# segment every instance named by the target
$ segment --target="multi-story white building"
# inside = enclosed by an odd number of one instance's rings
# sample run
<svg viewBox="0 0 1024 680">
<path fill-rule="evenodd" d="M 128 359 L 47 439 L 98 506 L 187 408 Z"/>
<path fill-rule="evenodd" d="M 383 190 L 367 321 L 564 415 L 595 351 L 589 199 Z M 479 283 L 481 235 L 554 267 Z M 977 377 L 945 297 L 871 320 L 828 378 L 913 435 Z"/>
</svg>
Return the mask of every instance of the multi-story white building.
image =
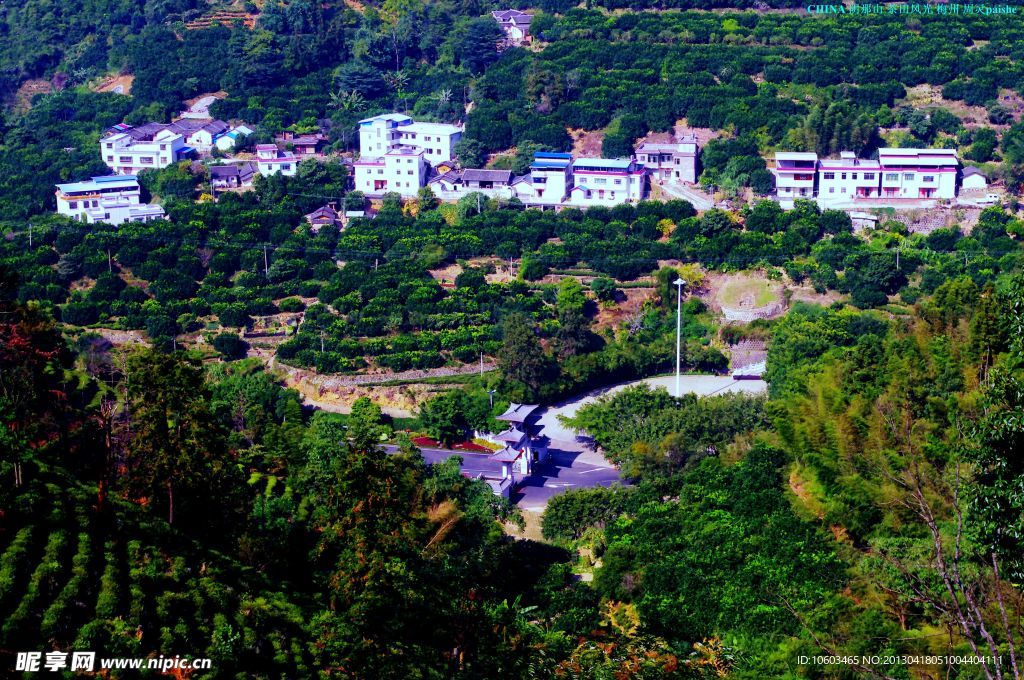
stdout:
<svg viewBox="0 0 1024 680">
<path fill-rule="evenodd" d="M 413 122 L 411 118 L 402 114 L 388 113 L 359 121 L 359 143 L 360 155 L 366 159 L 383 157 L 392 147 L 398 145 L 401 133 L 396 129 L 400 125 L 407 125 Z"/>
<path fill-rule="evenodd" d="M 773 173 L 776 179 L 777 194 L 780 205 L 791 208 L 795 199 L 813 199 L 815 195 L 815 175 L 817 170 L 818 160 L 817 154 L 812 152 L 776 152 L 775 157 L 775 166 Z"/>
<path fill-rule="evenodd" d="M 864 200 L 887 201 L 899 206 L 899 200 L 912 201 L 950 199 L 956 198 L 959 161 L 954 149 L 923 149 L 881 148 L 877 161 L 860 159 L 852 152 L 842 152 L 839 159 L 818 159 L 815 153 L 781 152 L 776 154 L 775 174 L 778 200 L 783 207 L 791 207 L 796 198 L 816 199 L 824 207 L 838 206 Z"/>
<path fill-rule="evenodd" d="M 150 123 L 136 128 L 124 125 L 113 127 L 113 133 L 100 140 L 101 155 L 104 163 L 117 174 L 134 174 L 146 169 L 158 169 L 167 167 L 176 162 L 191 150 L 187 146 L 183 135 L 162 124 Z"/>
<path fill-rule="evenodd" d="M 956 181 L 959 163 L 955 149 L 921 149 L 883 148 L 879 151 L 879 162 L 881 169 L 881 196 L 887 198 L 938 199 L 953 199 L 956 194 Z"/>
<path fill-rule="evenodd" d="M 458 125 L 436 123 L 416 122 L 405 114 L 389 113 L 362 120 L 359 124 L 360 154 L 363 159 L 380 158 L 396 147 L 401 146 L 420 148 L 425 151 L 425 159 L 433 165 L 452 160 L 454 156 L 454 147 L 462 139 L 463 128 Z"/>
<path fill-rule="evenodd" d="M 695 135 L 688 135 L 675 142 L 645 142 L 635 148 L 634 159 L 643 164 L 654 180 L 665 182 L 675 182 L 696 183 L 697 177 L 697 169 L 698 143 Z"/>
<path fill-rule="evenodd" d="M 400 135 L 400 143 L 405 146 L 417 147 L 424 150 L 426 159 L 433 165 L 447 161 L 451 161 L 454 157 L 454 149 L 457 143 L 461 140 L 463 131 L 461 126 L 449 124 L 421 122 L 414 122 L 399 127 Z"/>
<path fill-rule="evenodd" d="M 423 149 L 409 146 L 397 146 L 380 158 L 360 159 L 354 163 L 355 189 L 369 196 L 375 197 L 394 192 L 408 198 L 415 197 L 421 187 L 425 185 L 430 168 Z"/>
<path fill-rule="evenodd" d="M 847 202 L 856 199 L 877 198 L 879 194 L 879 174 L 881 170 L 879 161 L 858 159 L 853 152 L 842 152 L 839 160 L 821 159 L 818 165 L 818 203 L 824 205 Z"/>
<path fill-rule="evenodd" d="M 572 157 L 570 153 L 547 152 L 537 152 L 530 168 L 530 174 L 519 178 L 512 184 L 518 198 L 528 205 L 558 205 L 565 201 L 572 187 L 573 178 L 572 171 Z"/>
<path fill-rule="evenodd" d="M 57 213 L 88 223 L 104 222 L 115 226 L 128 222 L 146 222 L 152 220 L 165 218 L 164 209 L 158 205 L 143 204 L 140 200 L 140 187 L 136 177 L 129 175 L 113 175 L 102 177 L 94 177 L 86 181 L 56 185 Z"/>
<path fill-rule="evenodd" d="M 257 165 L 259 173 L 264 176 L 279 174 L 286 176 L 292 176 L 296 175 L 299 158 L 292 153 L 279 150 L 277 146 L 273 144 L 256 145 Z"/>
<path fill-rule="evenodd" d="M 644 166 L 629 159 L 611 159 L 583 158 L 575 160 L 572 164 L 572 179 L 573 185 L 569 197 L 569 204 L 584 207 L 601 205 L 610 206 L 630 202 L 634 203 L 643 199 L 646 195 L 647 178 Z"/>
</svg>

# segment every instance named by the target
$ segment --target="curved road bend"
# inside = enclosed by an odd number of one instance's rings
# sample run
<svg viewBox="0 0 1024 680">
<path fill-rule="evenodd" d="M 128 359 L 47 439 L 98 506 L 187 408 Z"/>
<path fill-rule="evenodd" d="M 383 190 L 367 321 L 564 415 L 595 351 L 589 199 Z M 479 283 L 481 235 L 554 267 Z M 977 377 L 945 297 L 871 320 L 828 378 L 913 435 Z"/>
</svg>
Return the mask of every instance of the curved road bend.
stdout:
<svg viewBox="0 0 1024 680">
<path fill-rule="evenodd" d="M 559 415 L 573 416 L 581 406 L 596 400 L 602 395 L 611 394 L 631 386 L 643 383 L 674 390 L 675 376 L 661 376 L 607 387 L 582 394 L 560 403 L 540 409 L 538 424 L 544 428 L 540 431 L 549 439 L 550 458 L 546 463 L 535 468 L 535 474 L 520 484 L 511 500 L 522 509 L 539 512 L 545 508 L 550 498 L 569 489 L 612 485 L 620 481 L 617 468 L 600 453 L 589 439 L 566 427 L 558 419 Z M 731 376 L 685 375 L 681 377 L 682 392 L 708 396 L 729 392 L 764 393 L 768 385 L 762 380 L 733 380 Z M 456 454 L 463 457 L 463 470 L 474 475 L 500 476 L 501 464 L 488 460 L 488 454 L 423 447 L 422 453 L 427 463 L 438 463 Z M 386 450 L 393 453 L 398 447 L 387 446 Z"/>
</svg>

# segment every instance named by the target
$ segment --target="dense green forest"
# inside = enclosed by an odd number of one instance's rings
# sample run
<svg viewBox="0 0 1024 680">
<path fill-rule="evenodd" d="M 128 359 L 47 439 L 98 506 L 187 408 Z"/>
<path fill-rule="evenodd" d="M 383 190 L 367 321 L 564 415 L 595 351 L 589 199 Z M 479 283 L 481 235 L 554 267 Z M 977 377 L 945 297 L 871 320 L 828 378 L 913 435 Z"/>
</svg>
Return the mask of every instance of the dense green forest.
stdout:
<svg viewBox="0 0 1024 680">
<path fill-rule="evenodd" d="M 297 397 L 252 363 L 200 364 L 186 355 L 67 347 L 45 315 L 16 301 L 14 276 L 5 273 L 2 326 L 3 475 L 18 482 L 3 487 L 0 571 L 6 645 L 90 645 L 125 654 L 202 653 L 220 664 L 213 677 L 236 672 L 252 678 L 339 672 L 345 677 L 491 677 L 501 672 L 523 677 L 779 677 L 792 674 L 845 678 L 835 666 L 796 664 L 797 656 L 824 653 L 874 655 L 996 654 L 1005 670 L 1019 630 L 1019 471 L 1022 281 L 1008 276 L 981 288 L 968 277 L 952 278 L 901 314 L 800 305 L 769 327 L 769 396 L 669 397 L 663 390 L 629 389 L 581 409 L 573 424 L 587 429 L 634 482 L 633 486 L 568 492 L 553 499 L 542 520 L 547 545 L 509 538 L 499 523 L 520 521 L 518 512 L 450 464 L 427 467 L 407 439 L 395 456 L 377 448 L 391 426 L 368 399 L 346 416 L 304 412 Z M 908 661 L 845 670 L 912 676 L 961 668 L 938 661 Z M 593 573 L 592 583 L 571 577 L 581 568 Z"/>
<path fill-rule="evenodd" d="M 1024 287 L 1018 203 L 983 210 L 975 221 L 915 234 L 885 214 L 877 228 L 855 233 L 849 215 L 800 201 L 790 212 L 763 198 L 774 189 L 764 159 L 777 149 L 870 154 L 880 146 L 950 146 L 1016 193 L 1024 183 L 1024 127 L 1015 108 L 1024 83 L 1024 32 L 1015 20 L 978 16 L 807 16 L 792 1 L 541 1 L 532 6 L 534 45 L 501 51 L 492 5 L 465 0 L 350 3 L 304 0 L 206 3 L 193 0 L 8 0 L 0 5 L 0 493 L 0 675 L 16 649 L 96 649 L 109 656 L 186 655 L 212 658 L 211 678 L 679 678 L 1020 677 L 1024 425 Z M 627 156 L 638 138 L 685 123 L 714 137 L 703 149 L 701 183 L 737 200 L 735 209 L 696 210 L 682 199 L 550 213 L 476 195 L 444 205 L 426 190 L 413 202 L 386 196 L 372 217 L 312 233 L 302 216 L 329 201 L 366 208 L 365 197 L 349 190 L 346 163 L 358 119 L 391 109 L 467 127 L 457 155 L 465 167 L 493 163 L 522 171 L 537 150 L 569 150 L 582 132 L 600 132 L 603 156 Z M 830 296 L 831 307 L 793 302 L 784 317 L 724 327 L 697 294 L 680 305 L 681 364 L 686 371 L 721 372 L 736 340 L 766 340 L 768 395 L 694 397 L 637 387 L 600 398 L 571 418 L 618 467 L 624 484 L 554 495 L 533 541 L 522 537 L 530 518 L 450 462 L 427 466 L 406 430 L 449 444 L 487 428 L 511 401 L 549 403 L 591 389 L 675 369 L 675 277 L 700 294 L 702 278 L 743 270 Z M 169 220 L 111 228 L 54 217 L 53 184 L 106 173 L 96 145 L 111 124 L 171 120 L 187 98 L 221 90 L 213 115 L 253 125 L 253 141 L 326 128 L 330 158 L 302 161 L 295 177 L 258 178 L 251 191 L 209 196 L 207 171 L 183 164 L 141 174 L 144 196 L 165 206 Z M 447 383 L 400 423 L 363 397 L 344 415 L 310 409 L 262 359 L 246 358 L 247 334 L 272 315 L 295 322 L 272 355 L 281 366 L 343 374 L 473 366 L 487 357 L 497 370 Z M 111 74 L 132 75 L 130 95 L 93 92 Z M 649 289 L 630 314 L 614 317 L 630 288 Z M 112 347 L 103 333 L 137 334 L 139 347 Z M 859 655 L 845 666 L 814 661 L 815 655 Z M 985 663 L 943 662 L 941 655 L 984 655 Z"/>
</svg>

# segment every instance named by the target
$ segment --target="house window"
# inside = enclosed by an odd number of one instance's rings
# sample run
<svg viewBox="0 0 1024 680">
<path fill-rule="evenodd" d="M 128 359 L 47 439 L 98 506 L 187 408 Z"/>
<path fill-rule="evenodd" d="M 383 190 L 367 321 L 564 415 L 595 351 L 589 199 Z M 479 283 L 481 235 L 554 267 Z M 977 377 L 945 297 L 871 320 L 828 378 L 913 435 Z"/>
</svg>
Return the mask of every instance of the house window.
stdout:
<svg viewBox="0 0 1024 680">
<path fill-rule="evenodd" d="M 161 144 L 160 146 L 160 150 L 162 151 L 166 150 L 167 147 L 166 144 Z"/>
<path fill-rule="evenodd" d="M 874 180 L 875 178 L 875 173 L 864 173 L 864 179 L 867 180 Z"/>
<path fill-rule="evenodd" d="M 291 165 L 289 164 L 283 164 L 282 166 L 282 170 L 287 171 L 291 169 Z"/>
<path fill-rule="evenodd" d="M 69 207 L 72 209 L 76 209 L 77 207 L 77 203 L 76 201 L 72 201 L 69 203 Z"/>
<path fill-rule="evenodd" d="M 842 180 L 846 180 L 847 178 L 847 173 L 841 173 L 841 178 Z"/>
<path fill-rule="evenodd" d="M 823 174 L 823 178 L 826 180 L 834 180 L 835 176 L 835 172 L 827 172 Z"/>
<path fill-rule="evenodd" d="M 119 162 L 123 164 L 129 164 L 133 161 L 131 157 L 125 157 L 123 156 L 119 158 Z"/>
<path fill-rule="evenodd" d="M 852 176 L 851 176 L 853 180 L 857 180 L 858 178 L 858 173 L 852 173 Z"/>
<path fill-rule="evenodd" d="M 885 176 L 885 181 L 892 181 L 894 182 L 899 180 L 899 174 L 897 173 L 886 173 Z"/>
<path fill-rule="evenodd" d="M 912 173 L 904 173 L 903 178 L 906 181 L 910 181 L 914 179 L 914 174 Z"/>
<path fill-rule="evenodd" d="M 114 161 L 114 157 L 112 155 L 108 155 L 107 157 L 107 161 L 109 162 L 113 162 Z"/>
<path fill-rule="evenodd" d="M 621 185 L 622 181 L 621 179 L 615 179 L 614 182 L 614 184 L 619 185 Z"/>
<path fill-rule="evenodd" d="M 149 165 L 153 164 L 153 157 L 140 157 L 140 162 L 143 164 L 149 164 Z"/>
<path fill-rule="evenodd" d="M 842 187 L 840 192 L 844 194 L 847 193 L 847 189 L 846 187 Z"/>
<path fill-rule="evenodd" d="M 922 177 L 922 181 L 925 182 L 933 182 L 935 181 L 935 177 L 931 175 L 926 175 Z"/>
<path fill-rule="evenodd" d="M 829 193 L 834 193 L 835 191 L 835 187 L 830 187 L 829 189 Z"/>
</svg>

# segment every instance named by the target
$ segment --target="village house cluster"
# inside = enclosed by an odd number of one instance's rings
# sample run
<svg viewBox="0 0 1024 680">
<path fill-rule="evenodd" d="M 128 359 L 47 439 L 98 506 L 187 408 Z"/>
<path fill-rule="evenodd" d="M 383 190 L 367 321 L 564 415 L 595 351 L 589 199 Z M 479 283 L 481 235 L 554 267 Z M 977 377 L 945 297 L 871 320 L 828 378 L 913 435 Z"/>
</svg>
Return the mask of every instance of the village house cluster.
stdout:
<svg viewBox="0 0 1024 680">
<path fill-rule="evenodd" d="M 816 200 L 823 208 L 850 208 L 858 205 L 887 206 L 915 206 L 942 200 L 951 200 L 957 197 L 960 173 L 960 162 L 954 149 L 881 148 L 877 160 L 859 158 L 852 152 L 842 152 L 839 159 L 820 159 L 815 152 L 779 152 L 775 154 L 776 195 L 782 207 L 791 207 L 796 199 Z M 969 168 L 963 172 L 963 189 L 983 190 L 988 182 L 978 169 Z"/>
<path fill-rule="evenodd" d="M 359 123 L 360 158 L 354 164 L 355 188 L 371 198 L 394 192 L 411 199 L 426 185 L 440 200 L 456 200 L 476 192 L 492 198 L 517 199 L 532 207 L 576 207 L 609 206 L 640 201 L 647 197 L 649 176 L 659 181 L 696 182 L 698 146 L 695 137 L 687 137 L 677 142 L 641 144 L 632 159 L 573 158 L 569 153 L 537 152 L 531 164 L 529 173 L 518 177 L 508 170 L 467 168 L 457 169 L 454 162 L 455 148 L 463 133 L 462 126 L 417 122 L 403 114 L 389 113 L 366 119 Z"/>
<path fill-rule="evenodd" d="M 110 128 L 100 142 L 101 155 L 105 164 L 116 174 L 134 174 L 146 169 L 160 169 L 196 154 L 208 154 L 215 148 L 226 153 L 235 148 L 240 139 L 252 133 L 252 129 L 242 126 L 233 128 L 223 121 L 217 120 L 210 121 L 186 119 L 167 124 L 151 122 L 136 127 L 125 124 L 120 124 Z"/>
<path fill-rule="evenodd" d="M 512 171 L 489 168 L 459 168 L 455 151 L 464 134 L 463 125 L 417 121 L 401 113 L 384 113 L 358 122 L 359 155 L 350 167 L 351 187 L 372 200 L 393 192 L 411 200 L 426 186 L 441 200 L 456 201 L 475 192 L 492 199 L 518 200 L 530 207 L 548 208 L 608 206 L 637 202 L 648 197 L 650 183 L 695 183 L 698 175 L 699 144 L 692 134 L 673 141 L 645 141 L 637 146 L 633 157 L 617 159 L 583 158 L 557 152 L 537 152 L 526 173 L 517 177 Z M 162 169 L 184 160 L 215 157 L 238 150 L 253 130 L 243 125 L 232 126 L 224 121 L 184 117 L 171 123 L 120 124 L 108 129 L 99 143 L 102 160 L 114 174 L 107 185 L 99 178 L 58 187 L 58 212 L 82 220 L 118 223 L 163 217 L 162 207 L 141 205 L 136 174 L 146 169 Z M 318 131 L 305 134 L 282 132 L 272 143 L 256 144 L 253 156 L 231 157 L 208 164 L 211 192 L 249 187 L 257 175 L 295 176 L 301 160 L 320 156 L 328 141 L 329 121 L 318 121 Z M 495 13 L 495 18 L 520 41 L 528 39 L 529 15 L 511 11 Z M 134 184 L 135 190 L 120 189 L 117 207 L 109 197 L 102 199 L 110 209 L 104 209 L 92 194 L 107 196 L 119 176 Z M 311 225 L 325 220 L 346 222 L 351 213 L 327 205 Z M 87 183 L 104 184 L 106 191 L 92 191 L 87 199 L 76 196 Z"/>
</svg>

